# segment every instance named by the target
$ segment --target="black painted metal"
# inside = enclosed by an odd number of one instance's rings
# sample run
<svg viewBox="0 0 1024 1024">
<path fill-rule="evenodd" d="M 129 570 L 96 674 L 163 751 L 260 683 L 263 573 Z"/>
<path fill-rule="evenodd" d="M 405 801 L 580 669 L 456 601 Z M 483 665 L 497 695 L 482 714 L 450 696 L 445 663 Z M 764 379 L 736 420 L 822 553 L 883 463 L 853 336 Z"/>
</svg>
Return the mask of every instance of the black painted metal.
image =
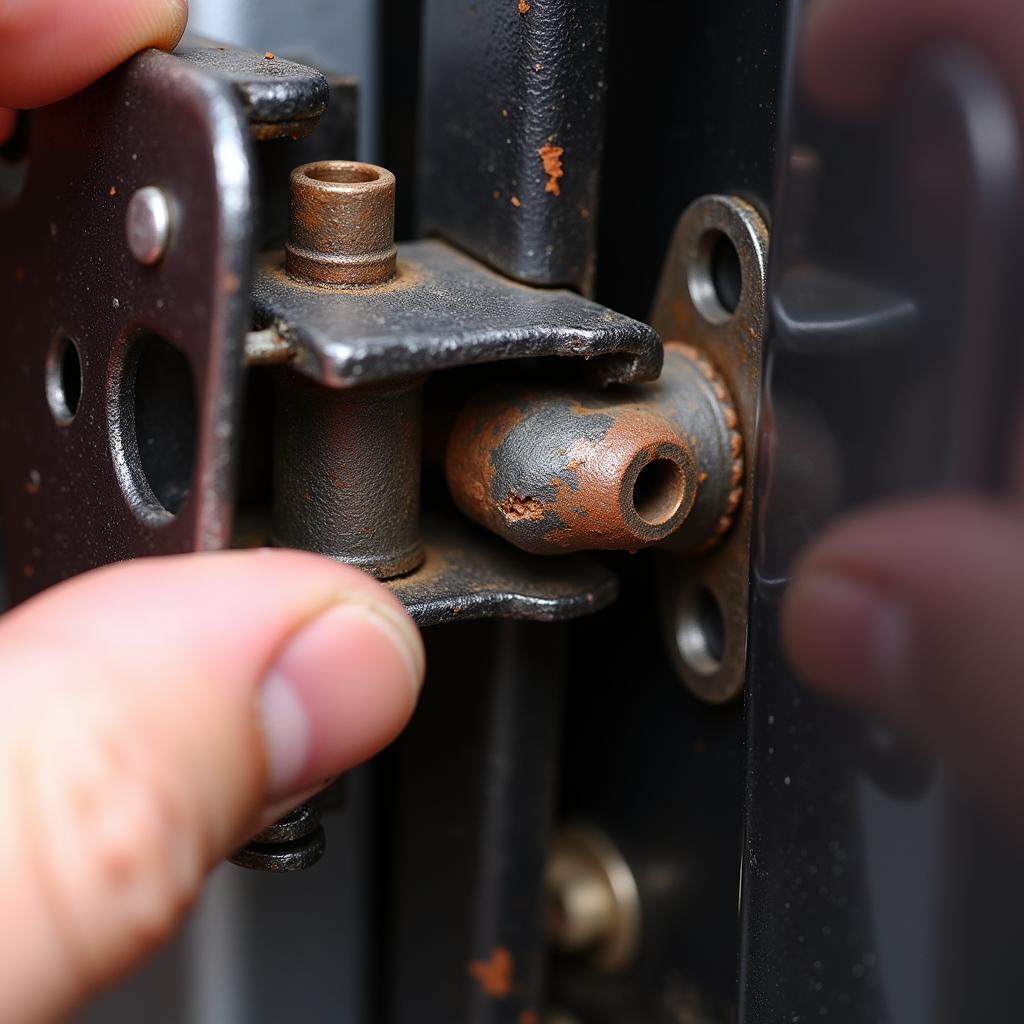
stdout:
<svg viewBox="0 0 1024 1024">
<path fill-rule="evenodd" d="M 1015 963 L 1021 945 L 1022 859 L 904 741 L 812 697 L 798 685 L 778 646 L 778 605 L 794 559 L 807 542 L 841 513 L 891 496 L 956 485 L 998 490 L 1006 475 L 1005 415 L 1020 404 L 1019 259 L 1024 171 L 1020 126 L 1004 84 L 989 64 L 967 54 L 936 56 L 924 42 L 903 58 L 909 80 L 888 102 L 855 121 L 832 115 L 807 94 L 796 71 L 785 139 L 770 284 L 775 327 L 768 342 L 760 459 L 759 523 L 752 606 L 748 719 L 747 829 L 744 864 L 740 1019 L 744 1022 L 836 1020 L 849 1024 L 1020 1020 L 1022 1007 Z M 801 39 L 796 11 L 792 39 Z"/>
<path fill-rule="evenodd" d="M 224 547 L 231 537 L 237 409 L 250 276 L 252 203 L 247 123 L 230 87 L 175 57 L 148 50 L 80 95 L 34 114 L 27 180 L 16 202 L 0 206 L 0 296 L 6 315 L 0 379 L 0 427 L 5 535 L 13 598 L 21 599 L 74 573 L 130 556 Z M 157 266 L 143 267 L 134 260 L 125 241 L 125 209 L 135 190 L 152 185 L 164 190 L 172 207 L 172 230 L 167 252 Z M 174 518 L 158 503 L 144 466 L 148 446 L 165 444 L 170 437 L 142 437 L 141 419 L 179 434 L 195 430 L 194 472 L 184 460 L 176 486 L 189 492 Z M 59 426 L 47 402 L 47 355 L 61 338 L 74 339 L 80 365 L 80 399 L 72 422 Z M 169 348 L 186 369 L 176 390 L 168 377 L 156 409 L 135 393 L 144 338 L 154 351 Z M 51 383 L 60 369 L 51 362 Z"/>
<path fill-rule="evenodd" d="M 624 382 L 653 379 L 661 369 L 661 341 L 651 328 L 566 291 L 536 289 L 511 282 L 443 243 L 425 240 L 400 246 L 396 279 L 380 286 L 341 290 L 301 284 L 286 276 L 281 253 L 262 258 L 253 296 L 255 316 L 260 325 L 274 325 L 298 347 L 297 370 L 334 388 L 406 378 L 458 366 L 535 356 L 560 356 L 588 360 L 591 371 L 602 381 Z"/>
<path fill-rule="evenodd" d="M 435 685 L 426 689 L 412 724 L 393 754 L 394 789 L 379 795 L 395 817 L 386 852 L 383 977 L 379 1020 L 392 1024 L 421 1024 L 425 1021 L 467 1024 L 520 1024 L 541 1018 L 544 963 L 541 923 L 541 877 L 553 823 L 564 668 L 563 632 L 558 626 L 523 623 L 485 623 L 426 634 Z"/>
<path fill-rule="evenodd" d="M 588 293 L 594 276 L 598 177 L 603 137 L 607 0 L 480 0 L 470 3 L 430 0 L 424 5 L 418 206 L 421 232 L 438 234 L 512 277 L 538 285 L 567 285 Z M 550 178 L 539 152 L 547 145 L 561 149 L 562 177 Z"/>
<path fill-rule="evenodd" d="M 461 622 L 482 618 L 504 618 L 551 622 L 584 616 L 612 604 L 617 594 L 617 577 L 598 560 L 582 555 L 563 556 L 553 560 L 527 556 L 462 519 L 452 512 L 445 516 L 428 516 L 423 529 L 425 556 L 421 570 L 386 584 L 421 626 Z"/>
<path fill-rule="evenodd" d="M 282 58 L 278 55 L 225 46 L 197 37 L 186 37 L 175 50 L 175 55 L 200 69 L 209 76 L 224 80 L 232 86 L 250 123 L 256 125 L 295 124 L 305 121 L 310 128 L 325 110 L 329 96 L 328 82 L 320 71 Z"/>
</svg>

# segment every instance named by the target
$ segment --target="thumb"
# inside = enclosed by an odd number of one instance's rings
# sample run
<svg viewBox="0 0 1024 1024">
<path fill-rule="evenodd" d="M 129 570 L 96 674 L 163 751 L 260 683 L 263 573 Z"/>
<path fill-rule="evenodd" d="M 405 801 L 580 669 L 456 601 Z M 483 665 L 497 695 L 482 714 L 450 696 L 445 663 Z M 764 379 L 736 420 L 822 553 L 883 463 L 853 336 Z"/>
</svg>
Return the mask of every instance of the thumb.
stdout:
<svg viewBox="0 0 1024 1024">
<path fill-rule="evenodd" d="M 831 530 L 811 547 L 798 564 L 782 610 L 783 641 L 796 669 L 820 690 L 892 723 L 932 752 L 948 755 L 989 802 L 1006 814 L 1021 817 L 1014 787 L 1024 772 L 1024 748 L 1019 741 L 1024 725 L 1024 643 L 1020 609 L 1024 608 L 1024 516 L 1020 507 L 979 501 L 945 499 L 904 503 L 859 515 Z"/>
<path fill-rule="evenodd" d="M 262 808 L 338 773 L 382 748 L 405 725 L 415 703 L 425 663 L 418 633 L 396 600 L 363 574 L 311 555 L 284 550 L 183 556 L 123 564 L 78 577 L 21 606 L 0 620 L 0 810 L 0 896 L 6 934 L 17 935 L 0 960 L 0 998 L 4 1019 L 31 1021 L 61 1016 L 88 994 L 125 971 L 169 934 L 200 890 L 206 871 L 255 832 Z"/>
<path fill-rule="evenodd" d="M 0 4 L 0 64 L 4 68 L 0 81 L 0 104 L 11 107 L 36 107 L 73 94 L 145 47 L 173 48 L 186 27 L 188 0 L 45 0 L 20 0 Z"/>
</svg>

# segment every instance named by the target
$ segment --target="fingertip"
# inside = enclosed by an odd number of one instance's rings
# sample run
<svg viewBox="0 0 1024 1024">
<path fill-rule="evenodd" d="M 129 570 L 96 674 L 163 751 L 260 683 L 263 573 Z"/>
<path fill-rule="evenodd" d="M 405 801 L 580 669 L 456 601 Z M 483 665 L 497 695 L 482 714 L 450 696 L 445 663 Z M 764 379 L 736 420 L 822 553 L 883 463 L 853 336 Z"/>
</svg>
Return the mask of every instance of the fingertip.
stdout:
<svg viewBox="0 0 1024 1024">
<path fill-rule="evenodd" d="M 30 4 L 0 5 L 0 59 L 5 70 L 0 85 L 0 99 L 5 105 L 31 109 L 76 93 L 144 48 L 173 49 L 186 29 L 188 13 L 187 0 L 92 0 L 87 4 L 71 0 L 36 0 Z"/>
<path fill-rule="evenodd" d="M 321 779 L 341 773 L 389 744 L 407 723 L 414 709 L 423 678 L 424 665 L 421 640 L 395 624 L 392 614 L 374 603 L 338 603 L 292 637 L 268 674 L 259 702 L 267 759 L 267 800 L 276 800 L 298 792 Z"/>
</svg>

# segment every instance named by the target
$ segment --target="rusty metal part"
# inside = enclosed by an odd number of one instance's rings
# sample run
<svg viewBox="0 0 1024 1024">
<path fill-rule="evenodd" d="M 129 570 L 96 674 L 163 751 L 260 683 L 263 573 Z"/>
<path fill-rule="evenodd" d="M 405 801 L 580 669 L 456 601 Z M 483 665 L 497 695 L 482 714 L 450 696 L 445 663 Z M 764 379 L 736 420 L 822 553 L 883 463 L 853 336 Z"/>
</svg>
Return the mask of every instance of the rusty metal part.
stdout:
<svg viewBox="0 0 1024 1024">
<path fill-rule="evenodd" d="M 274 448 L 273 541 L 278 545 L 318 552 L 356 566 L 383 580 L 408 573 L 422 561 L 419 527 L 421 457 L 420 441 L 422 390 L 419 382 L 340 390 L 326 388 L 286 371 L 279 382 Z"/>
<path fill-rule="evenodd" d="M 471 400 L 458 417 L 447 444 L 446 475 L 453 498 L 465 514 L 523 549 L 543 555 L 578 550 L 637 550 L 681 533 L 679 546 L 686 551 L 716 540 L 727 530 L 740 499 L 739 482 L 742 475 L 741 441 L 735 430 L 736 416 L 721 380 L 702 356 L 683 345 L 666 350 L 663 376 L 655 383 L 630 387 L 570 390 L 543 388 L 523 392 L 511 386 L 483 392 Z"/>
<path fill-rule="evenodd" d="M 346 387 L 409 377 L 458 366 L 540 356 L 579 358 L 600 383 L 654 380 L 660 371 L 662 355 L 660 337 L 649 327 L 567 291 L 533 288 L 516 284 L 439 241 L 422 241 L 401 245 L 395 279 L 375 287 L 340 289 L 306 284 L 287 275 L 281 253 L 262 259 L 252 297 L 258 327 L 275 326 L 297 349 L 296 370 L 331 387 Z"/>
<path fill-rule="evenodd" d="M 697 200 L 683 214 L 672 241 L 652 313 L 651 324 L 665 339 L 681 339 L 707 356 L 733 399 L 745 460 L 742 475 L 742 497 L 735 511 L 733 526 L 717 547 L 683 563 L 671 555 L 672 543 L 658 559 L 665 629 L 671 658 L 682 681 L 693 694 L 710 703 L 722 703 L 740 695 L 745 681 L 753 482 L 762 340 L 765 329 L 765 289 L 769 232 L 763 216 L 750 203 L 735 197 L 712 195 Z"/>
<path fill-rule="evenodd" d="M 608 973 L 622 972 L 634 961 L 639 948 L 641 932 L 641 909 L 637 885 L 631 870 L 616 846 L 601 830 L 590 824 L 576 823 L 563 828 L 556 837 L 547 861 L 544 880 L 546 911 L 545 922 L 548 938 L 560 952 L 588 956 L 597 968 Z"/>
<path fill-rule="evenodd" d="M 423 525 L 425 555 L 422 565 L 410 575 L 385 583 L 420 626 L 487 618 L 502 618 L 554 622 L 590 614 L 612 604 L 617 594 L 617 577 L 599 562 L 584 555 L 569 555 L 557 560 L 539 560 L 515 550 L 479 528 L 453 516 L 431 517 Z"/>
<path fill-rule="evenodd" d="M 326 844 L 325 832 L 320 823 L 320 811 L 315 802 L 308 802 L 300 805 L 283 818 L 261 831 L 247 844 L 228 859 L 239 866 L 262 871 L 277 873 L 287 873 L 306 869 L 319 861 L 325 852 Z"/>
<path fill-rule="evenodd" d="M 290 224 L 286 255 L 286 268 L 289 275 L 312 283 L 345 287 L 356 287 L 382 284 L 394 277 L 396 256 L 394 241 L 395 176 L 385 168 L 352 161 L 318 161 L 295 168 L 290 178 Z"/>
<path fill-rule="evenodd" d="M 251 331 L 246 334 L 244 357 L 246 366 L 268 366 L 285 364 L 293 360 L 296 354 L 295 348 L 273 328 L 258 331 Z"/>
</svg>

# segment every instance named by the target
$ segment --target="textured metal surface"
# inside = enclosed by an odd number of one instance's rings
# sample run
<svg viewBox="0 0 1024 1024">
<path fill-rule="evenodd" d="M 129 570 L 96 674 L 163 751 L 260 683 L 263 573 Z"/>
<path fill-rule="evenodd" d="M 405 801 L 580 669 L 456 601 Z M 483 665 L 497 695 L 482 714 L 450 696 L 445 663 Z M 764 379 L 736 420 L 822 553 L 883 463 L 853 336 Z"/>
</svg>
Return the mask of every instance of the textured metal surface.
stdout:
<svg viewBox="0 0 1024 1024">
<path fill-rule="evenodd" d="M 291 372 L 283 370 L 278 388 L 274 438 L 273 534 L 275 544 L 318 552 L 351 564 L 381 579 L 408 573 L 423 560 L 419 534 L 421 451 L 420 443 L 422 392 L 418 383 L 338 390 L 325 388 Z"/>
<path fill-rule="evenodd" d="M 735 513 L 736 522 L 718 547 L 684 567 L 667 560 L 662 567 L 669 646 L 683 682 L 698 696 L 716 703 L 734 699 L 742 691 L 746 673 L 750 548 L 753 520 L 752 498 L 762 343 L 765 321 L 768 230 L 764 219 L 752 204 L 736 197 L 710 196 L 696 200 L 682 216 L 667 257 L 651 320 L 667 342 L 680 340 L 699 348 L 721 376 L 734 402 L 739 440 L 746 456 L 742 482 L 743 499 Z"/>
<path fill-rule="evenodd" d="M 19 241 L 0 250 L 0 290 L 7 341 L 0 356 L 0 428 L 5 534 L 13 597 L 17 600 L 84 569 L 133 556 L 224 547 L 231 534 L 236 415 L 250 275 L 252 202 L 246 121 L 230 88 L 176 57 L 146 51 L 80 95 L 34 114 L 28 178 L 16 202 L 0 205 L 0 235 Z M 140 266 L 131 255 L 124 235 L 125 211 L 131 196 L 142 186 L 158 186 L 172 203 L 171 239 L 163 259 L 156 267 Z M 48 400 L 55 387 L 75 401 L 74 418 L 62 425 Z"/>
<path fill-rule="evenodd" d="M 175 55 L 197 67 L 210 76 L 224 80 L 233 88 L 256 138 L 270 138 L 305 133 L 314 129 L 327 104 L 329 93 L 327 79 L 317 70 L 282 58 L 272 51 L 258 52 L 220 45 L 198 37 L 187 36 L 175 50 Z"/>
<path fill-rule="evenodd" d="M 964 804 L 943 773 L 923 764 L 904 740 L 818 699 L 800 686 L 779 645 L 778 615 L 783 589 L 802 548 L 834 520 L 872 502 L 954 486 L 999 490 L 1008 473 L 1007 425 L 1021 408 L 1019 309 L 1024 166 L 1020 111 L 989 59 L 962 53 L 933 54 L 931 34 L 884 22 L 865 36 L 879 52 L 898 44 L 906 77 L 898 92 L 855 121 L 821 108 L 798 72 L 811 55 L 796 49 L 770 280 L 772 331 L 766 342 L 749 684 L 747 815 L 742 902 L 741 1021 L 837 1020 L 850 1024 L 1018 1021 L 1022 1016 L 1019 961 L 1023 873 L 1021 852 Z M 809 3 L 794 12 L 793 39 L 804 39 L 800 20 L 814 10 Z M 820 68 L 845 53 L 845 41 L 836 39 L 837 52 L 813 55 Z"/>
<path fill-rule="evenodd" d="M 447 445 L 447 479 L 455 500 L 466 514 L 523 549 L 542 555 L 577 550 L 637 550 L 676 535 L 684 551 L 718 539 L 730 526 L 741 495 L 742 459 L 735 412 L 719 379 L 696 351 L 677 346 L 666 351 L 663 373 L 656 383 L 595 389 L 507 385 L 475 395 L 459 415 Z"/>
<path fill-rule="evenodd" d="M 565 291 L 535 289 L 510 282 L 441 242 L 425 241 L 399 246 L 397 278 L 385 285 L 342 293 L 293 281 L 285 273 L 281 253 L 263 258 L 253 296 L 256 318 L 261 326 L 275 325 L 299 350 L 296 365 L 299 371 L 334 388 L 377 382 L 463 365 L 534 356 L 559 356 L 585 359 L 601 382 L 653 379 L 660 370 L 662 354 L 659 337 L 651 328 Z"/>
<path fill-rule="evenodd" d="M 296 167 L 291 174 L 289 235 L 286 247 L 286 269 L 289 274 L 310 283 L 342 287 L 379 286 L 394 277 L 396 254 L 394 243 L 395 177 L 383 167 L 350 161 L 325 160 Z"/>
<path fill-rule="evenodd" d="M 612 603 L 617 595 L 616 576 L 599 562 L 582 555 L 565 556 L 556 560 L 542 560 L 523 554 L 472 525 L 450 519 L 428 518 L 423 527 L 425 554 L 422 566 L 414 573 L 386 584 L 405 606 L 413 618 L 423 626 L 485 618 L 510 618 L 549 622 L 585 616 Z"/>
<path fill-rule="evenodd" d="M 471 624 L 463 628 L 426 631 L 434 685 L 425 687 L 415 719 L 389 756 L 394 782 L 382 794 L 392 822 L 382 859 L 382 880 L 387 897 L 379 922 L 384 952 L 379 1020 L 392 1024 L 421 1024 L 425 1021 L 465 1024 L 525 1024 L 543 1019 L 546 959 L 542 920 L 542 878 L 555 818 L 565 660 L 564 626 L 506 622 Z"/>
<path fill-rule="evenodd" d="M 325 832 L 320 823 L 319 809 L 313 801 L 299 805 L 284 817 L 261 831 L 245 846 L 232 855 L 230 862 L 238 866 L 254 870 L 275 873 L 288 873 L 305 870 L 318 862 L 322 857 L 326 848 Z"/>
<path fill-rule="evenodd" d="M 566 285 L 588 292 L 594 273 L 598 175 L 602 146 L 605 84 L 606 0 L 521 0 L 479 0 L 471 4 L 432 0 L 425 5 L 423 33 L 423 111 L 420 128 L 420 222 L 424 233 L 436 232 L 514 278 L 537 284 Z"/>
</svg>

